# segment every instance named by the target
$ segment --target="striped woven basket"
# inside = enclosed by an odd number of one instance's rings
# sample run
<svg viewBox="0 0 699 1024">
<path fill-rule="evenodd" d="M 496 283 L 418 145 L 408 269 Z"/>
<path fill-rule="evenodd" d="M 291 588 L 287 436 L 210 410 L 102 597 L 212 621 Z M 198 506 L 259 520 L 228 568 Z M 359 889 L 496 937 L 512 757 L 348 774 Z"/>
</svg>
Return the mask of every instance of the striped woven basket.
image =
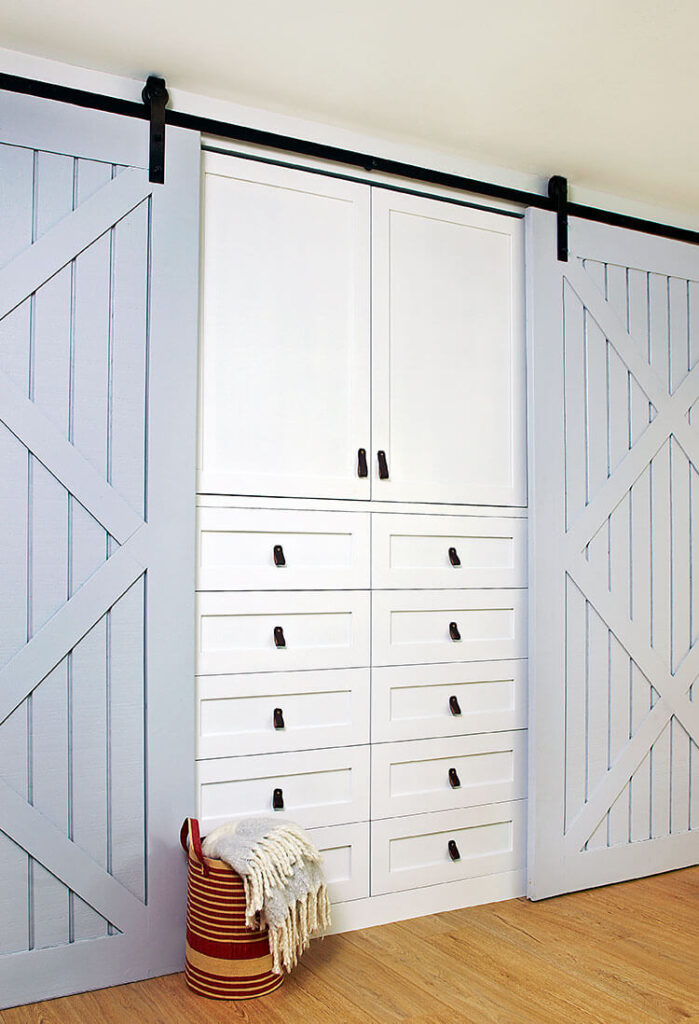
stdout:
<svg viewBox="0 0 699 1024">
<path fill-rule="evenodd" d="M 182 826 L 181 841 L 188 856 L 188 886 L 185 977 L 188 985 L 195 993 L 210 998 L 226 1000 L 248 999 L 271 993 L 283 983 L 283 976 L 272 973 L 273 962 L 266 931 L 254 931 L 245 926 L 245 894 L 242 879 L 224 861 L 203 857 L 197 819 L 188 818 Z"/>
</svg>

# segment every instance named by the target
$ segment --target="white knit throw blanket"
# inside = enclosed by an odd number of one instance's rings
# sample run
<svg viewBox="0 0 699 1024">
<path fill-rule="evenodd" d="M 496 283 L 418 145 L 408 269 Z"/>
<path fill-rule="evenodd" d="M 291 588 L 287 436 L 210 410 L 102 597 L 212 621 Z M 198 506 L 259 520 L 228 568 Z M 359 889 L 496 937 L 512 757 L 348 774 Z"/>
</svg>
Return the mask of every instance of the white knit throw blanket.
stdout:
<svg viewBox="0 0 699 1024">
<path fill-rule="evenodd" d="M 251 928 L 258 927 L 256 917 L 259 912 L 259 928 L 267 926 L 275 973 L 282 974 L 282 967 L 289 971 L 296 965 L 299 957 L 308 946 L 313 933 L 323 931 L 330 926 L 330 905 L 319 853 L 307 834 L 300 826 L 270 818 L 248 818 L 219 827 L 203 840 L 202 849 L 205 856 L 225 861 L 242 877 L 246 896 L 246 925 Z"/>
</svg>

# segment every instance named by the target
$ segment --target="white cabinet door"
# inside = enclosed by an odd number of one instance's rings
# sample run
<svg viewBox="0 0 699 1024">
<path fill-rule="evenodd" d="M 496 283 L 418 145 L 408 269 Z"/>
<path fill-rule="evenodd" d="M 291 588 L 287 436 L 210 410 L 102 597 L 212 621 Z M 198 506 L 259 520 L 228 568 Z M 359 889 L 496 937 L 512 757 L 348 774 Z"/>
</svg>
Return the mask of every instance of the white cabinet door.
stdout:
<svg viewBox="0 0 699 1024">
<path fill-rule="evenodd" d="M 358 448 L 369 449 L 370 411 L 370 207 L 368 186 L 311 173 L 271 166 L 218 154 L 207 154 L 204 163 L 204 209 L 199 478 L 199 492 L 339 498 L 369 498 L 371 478 L 358 476 Z"/>
<path fill-rule="evenodd" d="M 373 497 L 387 500 L 504 505 L 526 505 L 525 454 L 525 408 L 522 223 L 514 217 L 384 190 L 374 190 L 372 199 L 373 351 Z M 378 451 L 386 454 L 388 478 L 379 478 Z"/>
</svg>

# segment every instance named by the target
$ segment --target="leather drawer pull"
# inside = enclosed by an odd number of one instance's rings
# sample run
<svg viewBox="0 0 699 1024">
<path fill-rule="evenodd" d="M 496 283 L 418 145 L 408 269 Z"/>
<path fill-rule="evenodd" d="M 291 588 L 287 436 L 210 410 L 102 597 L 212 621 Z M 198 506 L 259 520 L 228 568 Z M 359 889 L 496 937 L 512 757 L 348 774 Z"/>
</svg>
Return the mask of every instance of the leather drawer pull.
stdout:
<svg viewBox="0 0 699 1024">
<path fill-rule="evenodd" d="M 286 565 L 285 555 L 284 554 L 282 545 L 275 545 L 273 550 L 273 554 L 274 562 L 277 567 L 282 567 Z"/>
<path fill-rule="evenodd" d="M 457 567 L 461 566 L 461 562 L 455 547 L 450 547 L 448 550 L 449 559 L 452 566 Z"/>
<path fill-rule="evenodd" d="M 379 450 L 377 453 L 378 466 L 380 479 L 389 479 L 389 473 L 385 451 Z"/>
<path fill-rule="evenodd" d="M 457 845 L 455 840 L 449 840 L 448 845 L 448 849 L 449 855 L 452 861 L 460 860 L 460 853 Z"/>
<path fill-rule="evenodd" d="M 449 635 L 453 641 L 461 641 L 461 636 L 456 622 L 451 622 L 449 625 Z"/>
<path fill-rule="evenodd" d="M 285 729 L 285 723 L 283 714 L 283 710 L 280 708 L 275 708 L 273 713 L 273 717 L 274 729 L 277 730 Z"/>
<path fill-rule="evenodd" d="M 283 627 L 279 626 L 274 626 L 274 643 L 277 648 L 286 648 L 286 642 L 283 631 Z"/>
<path fill-rule="evenodd" d="M 462 714 L 458 699 L 456 695 L 452 695 L 449 699 L 449 707 L 450 711 L 453 716 L 458 716 Z"/>
<path fill-rule="evenodd" d="M 448 774 L 450 786 L 453 788 L 460 788 L 461 784 L 458 774 L 455 768 L 450 768 Z"/>
<path fill-rule="evenodd" d="M 273 792 L 273 796 L 272 803 L 273 809 L 278 810 L 284 810 L 284 803 L 283 792 L 281 788 L 275 788 Z"/>
<path fill-rule="evenodd" d="M 368 469 L 366 455 L 366 451 L 363 447 L 358 450 L 358 467 L 357 474 L 359 478 L 366 478 L 368 475 Z"/>
</svg>

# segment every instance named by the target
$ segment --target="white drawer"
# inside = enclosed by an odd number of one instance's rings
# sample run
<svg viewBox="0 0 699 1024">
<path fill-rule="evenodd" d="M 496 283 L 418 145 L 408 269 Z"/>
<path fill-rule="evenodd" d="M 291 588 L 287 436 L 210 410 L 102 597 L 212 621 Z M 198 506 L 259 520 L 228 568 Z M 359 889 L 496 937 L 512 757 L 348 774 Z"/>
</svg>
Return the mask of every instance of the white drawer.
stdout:
<svg viewBox="0 0 699 1024">
<path fill-rule="evenodd" d="M 376 895 L 520 869 L 525 864 L 525 823 L 526 801 L 511 802 L 374 822 L 371 827 L 371 893 Z M 449 842 L 455 842 L 458 859 L 452 859 L 449 850 Z"/>
<path fill-rule="evenodd" d="M 527 724 L 527 702 L 526 698 L 527 660 L 411 666 L 388 666 L 374 669 L 372 673 L 372 738 L 374 742 L 415 739 L 524 728 Z"/>
<path fill-rule="evenodd" d="M 363 744 L 369 743 L 370 670 L 366 668 L 328 671 L 293 672 L 234 675 L 202 676 L 197 678 L 197 758 L 207 758 Z"/>
<path fill-rule="evenodd" d="M 446 810 L 482 804 L 520 799 L 526 795 L 526 731 L 522 731 L 378 744 L 372 748 L 372 818 L 376 819 Z"/>
<path fill-rule="evenodd" d="M 325 592 L 235 593 L 208 592 L 197 594 L 197 674 L 231 673 L 369 666 L 369 593 L 359 591 Z M 275 631 L 280 628 L 285 646 L 275 645 Z"/>
<path fill-rule="evenodd" d="M 223 507 L 203 507 L 198 510 L 196 586 L 198 590 L 236 590 L 368 589 L 370 584 L 370 518 L 368 513 L 305 511 L 274 509 L 242 509 Z"/>
<path fill-rule="evenodd" d="M 374 588 L 424 588 L 525 587 L 527 583 L 526 552 L 526 520 L 520 518 L 376 513 L 372 517 L 372 580 Z"/>
<path fill-rule="evenodd" d="M 402 591 L 378 591 L 373 596 L 372 644 L 374 665 L 399 665 L 498 659 L 513 659 L 526 657 L 526 590 L 483 590 Z M 453 639 L 451 634 L 452 622 L 456 627 L 459 639 Z"/>
<path fill-rule="evenodd" d="M 282 819 L 290 819 L 308 828 L 367 820 L 369 816 L 369 747 L 358 746 L 321 750 L 205 760 L 196 762 L 198 811 L 205 833 L 233 819 L 257 815 L 278 815 Z M 273 805 L 275 789 L 282 790 L 283 809 L 275 810 Z"/>
<path fill-rule="evenodd" d="M 309 834 L 323 856 L 323 866 L 330 898 L 333 903 L 344 902 L 369 896 L 369 822 L 319 828 L 309 830 Z"/>
</svg>

